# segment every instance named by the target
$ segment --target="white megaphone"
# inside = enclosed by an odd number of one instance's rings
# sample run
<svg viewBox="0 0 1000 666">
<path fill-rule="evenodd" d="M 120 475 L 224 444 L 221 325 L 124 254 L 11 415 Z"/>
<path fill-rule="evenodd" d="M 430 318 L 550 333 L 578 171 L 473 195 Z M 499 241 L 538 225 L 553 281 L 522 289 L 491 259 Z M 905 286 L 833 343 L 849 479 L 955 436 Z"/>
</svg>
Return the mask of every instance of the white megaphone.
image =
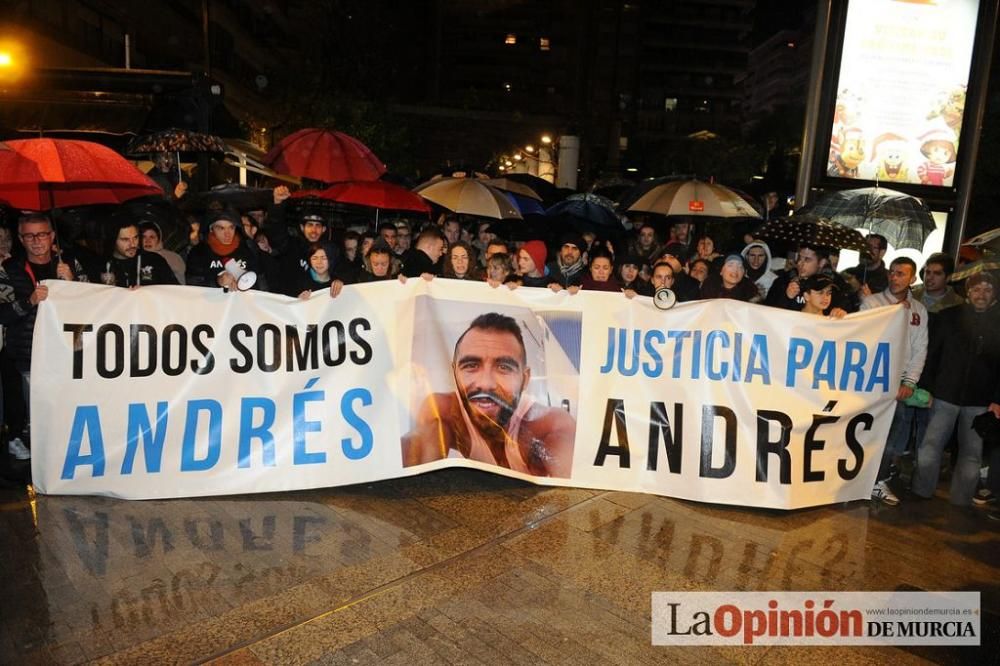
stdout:
<svg viewBox="0 0 1000 666">
<path fill-rule="evenodd" d="M 676 302 L 676 295 L 670 288 L 662 287 L 655 291 L 652 301 L 656 307 L 662 310 L 667 310 L 672 308 Z"/>
<path fill-rule="evenodd" d="M 237 290 L 244 291 L 251 289 L 255 284 L 257 280 L 257 274 L 244 268 L 239 262 L 234 259 L 230 258 L 224 264 L 225 271 L 235 278 L 237 282 Z"/>
</svg>

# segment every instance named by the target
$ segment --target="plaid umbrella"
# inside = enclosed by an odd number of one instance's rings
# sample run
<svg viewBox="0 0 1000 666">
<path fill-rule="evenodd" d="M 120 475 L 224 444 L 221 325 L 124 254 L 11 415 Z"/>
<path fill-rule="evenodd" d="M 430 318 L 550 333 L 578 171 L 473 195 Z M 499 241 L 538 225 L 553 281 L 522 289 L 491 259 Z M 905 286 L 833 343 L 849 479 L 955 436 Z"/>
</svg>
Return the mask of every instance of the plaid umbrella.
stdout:
<svg viewBox="0 0 1000 666">
<path fill-rule="evenodd" d="M 928 207 L 919 199 L 894 190 L 875 187 L 837 191 L 826 195 L 813 204 L 804 207 L 800 212 L 813 214 L 856 229 L 866 229 L 873 233 L 883 235 L 893 247 L 921 249 L 926 239 L 937 227 Z"/>
<path fill-rule="evenodd" d="M 224 141 L 217 136 L 180 129 L 169 129 L 133 139 L 128 146 L 127 153 L 131 155 L 137 155 L 151 153 L 204 152 L 224 153 L 226 149 Z"/>
<path fill-rule="evenodd" d="M 756 232 L 759 237 L 785 241 L 794 244 L 810 244 L 831 248 L 856 250 L 860 252 L 867 250 L 862 236 L 858 231 L 815 215 L 799 214 L 791 217 L 771 219 Z"/>
</svg>

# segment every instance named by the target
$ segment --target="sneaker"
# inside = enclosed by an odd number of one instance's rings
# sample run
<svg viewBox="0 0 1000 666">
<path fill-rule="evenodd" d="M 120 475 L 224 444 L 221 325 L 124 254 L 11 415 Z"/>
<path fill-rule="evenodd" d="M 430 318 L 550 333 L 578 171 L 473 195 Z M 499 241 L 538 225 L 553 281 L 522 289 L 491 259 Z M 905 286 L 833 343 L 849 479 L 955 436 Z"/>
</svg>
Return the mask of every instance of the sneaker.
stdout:
<svg viewBox="0 0 1000 666">
<path fill-rule="evenodd" d="M 973 503 L 977 505 L 982 506 L 996 501 L 996 495 L 988 489 L 980 489 L 973 498 Z"/>
<path fill-rule="evenodd" d="M 875 485 L 872 491 L 871 499 L 879 500 L 885 504 L 891 506 L 899 505 L 899 500 L 898 498 L 889 487 L 886 481 L 878 481 Z"/>
<path fill-rule="evenodd" d="M 10 440 L 8 444 L 8 450 L 10 455 L 14 456 L 15 459 L 20 460 L 29 460 L 31 457 L 30 449 L 25 446 L 20 438 L 15 437 Z"/>
</svg>

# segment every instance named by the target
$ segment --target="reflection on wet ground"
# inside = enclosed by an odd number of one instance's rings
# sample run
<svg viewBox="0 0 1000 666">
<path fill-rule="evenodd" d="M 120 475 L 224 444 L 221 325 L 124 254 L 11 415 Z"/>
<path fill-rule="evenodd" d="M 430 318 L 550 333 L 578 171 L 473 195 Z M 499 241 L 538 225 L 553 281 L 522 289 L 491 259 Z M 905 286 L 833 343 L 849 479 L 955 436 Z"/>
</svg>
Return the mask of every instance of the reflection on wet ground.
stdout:
<svg viewBox="0 0 1000 666">
<path fill-rule="evenodd" d="M 862 502 L 788 513 L 703 505 L 639 494 L 540 488 L 484 473 L 452 470 L 366 486 L 235 498 L 133 502 L 87 497 L 27 497 L 23 491 L 0 493 L 0 570 L 5 590 L 0 597 L 0 663 L 75 663 L 93 660 L 129 663 L 189 662 L 216 659 L 233 663 L 623 663 L 791 662 L 817 656 L 846 663 L 986 663 L 997 658 L 995 633 L 979 651 L 760 647 L 741 649 L 667 648 L 650 646 L 650 592 L 658 590 L 823 590 L 966 589 L 983 591 L 984 625 L 995 624 L 1000 605 L 1000 529 L 980 510 L 957 510 L 941 500 L 910 501 L 891 509 Z"/>
</svg>

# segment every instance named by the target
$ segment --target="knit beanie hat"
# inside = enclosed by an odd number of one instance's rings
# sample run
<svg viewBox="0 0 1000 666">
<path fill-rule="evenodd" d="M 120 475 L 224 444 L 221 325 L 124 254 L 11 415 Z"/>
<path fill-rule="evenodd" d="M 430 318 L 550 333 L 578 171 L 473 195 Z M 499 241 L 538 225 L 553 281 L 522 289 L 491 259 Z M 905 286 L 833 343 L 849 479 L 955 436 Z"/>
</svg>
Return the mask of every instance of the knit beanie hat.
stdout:
<svg viewBox="0 0 1000 666">
<path fill-rule="evenodd" d="M 523 244 L 521 249 L 528 253 L 534 263 L 537 270 L 544 271 L 545 264 L 547 256 L 547 250 L 545 244 L 539 240 L 532 240 Z"/>
</svg>

